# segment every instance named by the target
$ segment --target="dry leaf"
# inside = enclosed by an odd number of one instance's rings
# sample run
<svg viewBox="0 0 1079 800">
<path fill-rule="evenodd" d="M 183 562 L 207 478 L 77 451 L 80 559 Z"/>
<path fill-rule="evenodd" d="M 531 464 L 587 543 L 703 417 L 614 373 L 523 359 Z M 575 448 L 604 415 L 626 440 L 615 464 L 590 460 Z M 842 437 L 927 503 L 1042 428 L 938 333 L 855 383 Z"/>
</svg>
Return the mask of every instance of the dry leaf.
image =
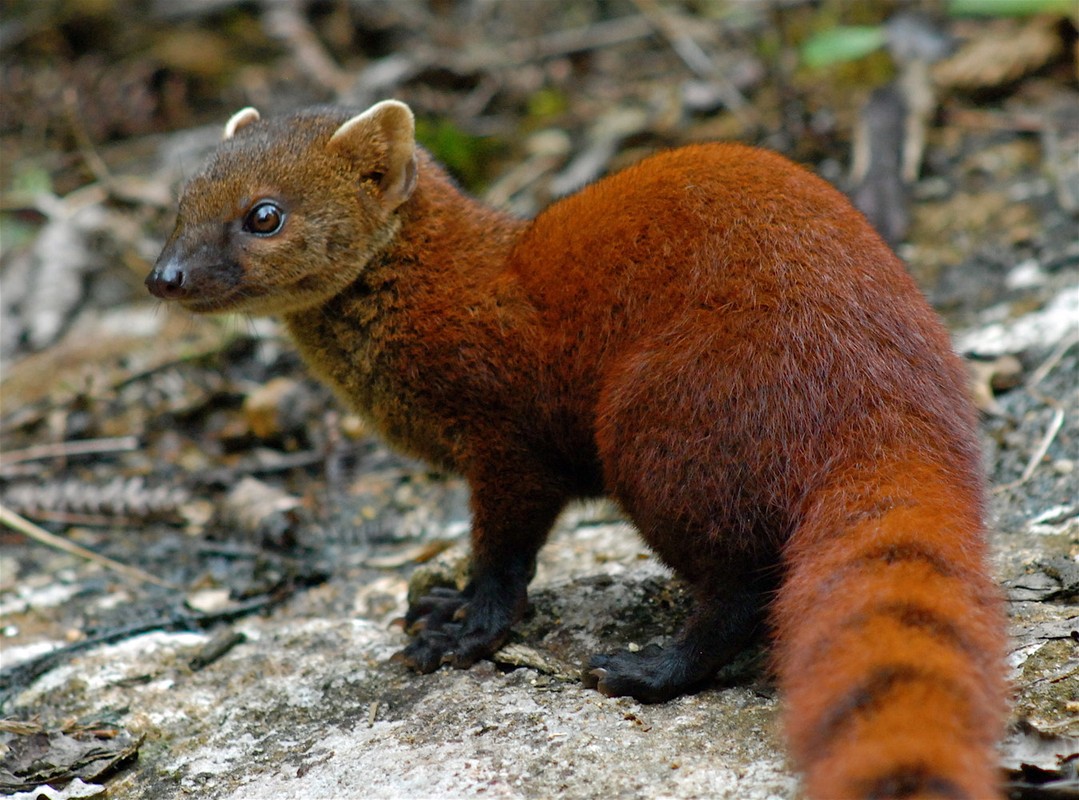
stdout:
<svg viewBox="0 0 1079 800">
<path fill-rule="evenodd" d="M 0 732 L 0 749 L 3 753 L 0 763 L 0 793 L 34 789 L 44 783 L 61 784 L 79 778 L 92 781 L 116 768 L 119 764 L 136 755 L 141 741 L 115 726 L 103 723 L 99 725 L 86 725 L 67 731 L 39 729 L 18 733 L 8 731 Z"/>
<path fill-rule="evenodd" d="M 1000 416 L 1004 413 L 995 399 L 995 393 L 1019 386 L 1022 380 L 1023 366 L 1014 355 L 1002 355 L 988 360 L 970 358 L 966 360 L 970 382 L 970 387 L 976 407 L 984 413 Z"/>
<path fill-rule="evenodd" d="M 1024 23 L 1017 20 L 998 20 L 989 25 L 980 23 L 976 36 L 969 41 L 953 56 L 933 66 L 933 77 L 937 84 L 946 87 L 965 89 L 991 88 L 1013 81 L 1041 67 L 1060 53 L 1063 44 L 1059 29 L 1059 20 L 1054 17 L 1035 17 Z"/>
</svg>

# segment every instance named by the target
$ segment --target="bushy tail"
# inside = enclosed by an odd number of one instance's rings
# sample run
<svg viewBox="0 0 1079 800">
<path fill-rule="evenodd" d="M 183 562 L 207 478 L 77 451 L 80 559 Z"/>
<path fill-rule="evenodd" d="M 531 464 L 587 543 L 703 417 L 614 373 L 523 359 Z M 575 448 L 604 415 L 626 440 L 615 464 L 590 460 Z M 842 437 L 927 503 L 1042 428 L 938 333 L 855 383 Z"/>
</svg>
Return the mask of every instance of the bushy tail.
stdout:
<svg viewBox="0 0 1079 800">
<path fill-rule="evenodd" d="M 1003 672 L 1004 626 L 999 594 L 987 571 L 980 493 L 935 465 L 905 463 L 888 469 L 889 475 L 849 476 L 835 484 L 842 489 L 817 495 L 785 552 L 788 575 L 775 603 L 776 667 L 787 704 L 787 731 L 793 754 L 805 776 L 807 794 L 813 798 L 938 798 L 978 800 L 1000 796 L 994 747 L 1001 730 L 1005 703 Z"/>
</svg>

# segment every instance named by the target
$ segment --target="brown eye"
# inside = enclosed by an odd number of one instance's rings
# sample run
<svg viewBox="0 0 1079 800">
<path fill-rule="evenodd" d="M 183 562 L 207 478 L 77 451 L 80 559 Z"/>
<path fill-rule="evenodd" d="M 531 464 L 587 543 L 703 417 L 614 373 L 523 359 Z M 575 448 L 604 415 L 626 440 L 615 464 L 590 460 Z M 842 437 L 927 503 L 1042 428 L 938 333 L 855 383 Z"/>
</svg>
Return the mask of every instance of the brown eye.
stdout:
<svg viewBox="0 0 1079 800">
<path fill-rule="evenodd" d="M 261 236 L 268 236 L 276 234 L 282 228 L 286 214 L 281 207 L 274 202 L 266 201 L 260 203 L 249 211 L 244 221 L 243 227 L 245 231 Z"/>
</svg>

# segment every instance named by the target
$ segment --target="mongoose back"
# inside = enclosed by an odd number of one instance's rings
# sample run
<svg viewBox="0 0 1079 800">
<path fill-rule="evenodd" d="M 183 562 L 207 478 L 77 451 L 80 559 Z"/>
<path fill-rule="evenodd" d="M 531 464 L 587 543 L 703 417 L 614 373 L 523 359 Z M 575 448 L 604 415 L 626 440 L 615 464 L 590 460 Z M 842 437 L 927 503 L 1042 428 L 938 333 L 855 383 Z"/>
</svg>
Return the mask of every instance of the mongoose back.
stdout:
<svg viewBox="0 0 1079 800">
<path fill-rule="evenodd" d="M 153 294 L 193 311 L 280 314 L 310 369 L 397 447 L 466 476 L 471 488 L 472 578 L 464 591 L 439 590 L 411 605 L 405 619 L 413 638 L 399 656 L 419 672 L 470 665 L 499 648 L 523 612 L 537 554 L 559 512 L 571 499 L 607 495 L 619 503 L 656 554 L 693 587 L 696 610 L 668 646 L 594 656 L 583 674 L 601 692 L 657 702 L 697 689 L 763 629 L 771 632 L 791 749 L 814 798 L 981 798 L 997 794 L 994 748 L 1004 707 L 1002 610 L 986 565 L 983 494 L 974 416 L 947 334 L 894 254 L 838 191 L 778 155 L 736 144 L 699 144 L 655 155 L 552 205 L 532 221 L 515 219 L 467 197 L 416 143 L 409 107 L 386 100 L 363 113 L 322 106 L 268 121 L 246 108 L 229 120 L 224 143 L 183 191 L 176 227 L 146 282 Z"/>
</svg>

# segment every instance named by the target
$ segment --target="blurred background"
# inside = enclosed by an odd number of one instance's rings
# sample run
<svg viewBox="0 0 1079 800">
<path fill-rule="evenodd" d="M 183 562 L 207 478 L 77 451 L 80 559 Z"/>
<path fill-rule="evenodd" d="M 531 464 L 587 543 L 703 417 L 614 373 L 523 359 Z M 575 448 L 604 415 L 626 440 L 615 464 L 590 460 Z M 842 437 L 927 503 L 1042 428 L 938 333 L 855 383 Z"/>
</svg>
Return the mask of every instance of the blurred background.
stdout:
<svg viewBox="0 0 1079 800">
<path fill-rule="evenodd" d="M 919 222 L 919 237 L 936 233 L 909 206 L 911 189 L 934 203 L 949 195 L 954 167 L 986 140 L 998 145 L 981 169 L 986 183 L 1027 166 L 1052 182 L 1063 210 L 1075 212 L 1079 192 L 1073 160 L 1077 120 L 1075 89 L 1076 5 L 1068 0 L 943 0 L 916 2 L 678 0 L 196 0 L 10 0 L 0 22 L 0 124 L 3 264 L 0 352 L 6 362 L 50 345 L 87 312 L 145 298 L 141 280 L 169 226 L 176 187 L 215 141 L 217 129 L 235 109 L 250 104 L 269 114 L 323 101 L 364 107 L 391 96 L 411 104 L 419 119 L 419 137 L 467 188 L 521 214 L 532 215 L 547 202 L 655 149 L 701 139 L 738 139 L 771 147 L 809 164 L 851 193 L 890 241 L 900 243 Z M 968 219 L 945 220 L 952 239 L 1034 224 L 1018 205 L 1002 210 L 978 200 Z M 946 254 L 910 258 L 928 292 L 937 289 Z M 940 300 L 961 305 L 970 297 L 964 286 Z"/>
</svg>

